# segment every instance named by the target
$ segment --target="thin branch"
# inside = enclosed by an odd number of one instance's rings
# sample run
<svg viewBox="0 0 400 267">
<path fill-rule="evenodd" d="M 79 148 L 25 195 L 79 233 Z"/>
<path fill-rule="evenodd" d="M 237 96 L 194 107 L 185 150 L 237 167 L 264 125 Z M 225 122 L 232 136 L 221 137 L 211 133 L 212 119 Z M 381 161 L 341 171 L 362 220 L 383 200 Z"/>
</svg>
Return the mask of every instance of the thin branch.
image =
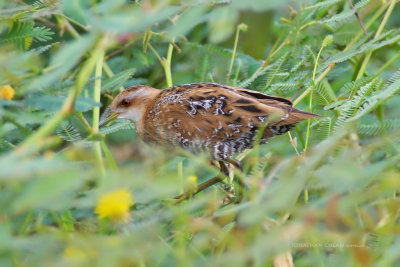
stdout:
<svg viewBox="0 0 400 267">
<path fill-rule="evenodd" d="M 368 33 L 359 15 L 358 11 L 354 6 L 352 2 L 352 0 L 347 0 L 347 1 L 349 5 L 352 9 L 362 29 L 365 35 L 368 35 Z"/>
</svg>

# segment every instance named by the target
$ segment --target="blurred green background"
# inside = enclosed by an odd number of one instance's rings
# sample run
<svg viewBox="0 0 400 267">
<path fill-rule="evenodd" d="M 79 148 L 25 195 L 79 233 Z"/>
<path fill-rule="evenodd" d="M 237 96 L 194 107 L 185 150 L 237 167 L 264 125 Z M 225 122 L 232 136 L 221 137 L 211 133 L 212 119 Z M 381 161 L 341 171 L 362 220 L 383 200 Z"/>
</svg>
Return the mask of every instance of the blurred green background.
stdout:
<svg viewBox="0 0 400 267">
<path fill-rule="evenodd" d="M 400 184 L 399 143 L 400 91 L 400 8 L 397 0 L 321 0 L 299 1 L 272 0 L 192 1 L 151 0 L 135 1 L 113 0 L 76 0 L 4 1 L 0 2 L 0 194 L 0 266 L 7 266 L 221 266 L 328 266 L 341 264 L 347 266 L 399 266 L 400 258 L 399 190 Z M 243 176 L 248 186 L 242 203 L 227 200 L 222 186 L 215 186 L 180 204 L 172 202 L 170 198 L 190 187 L 192 182 L 202 182 L 218 173 L 205 156 L 184 155 L 148 146 L 139 140 L 131 123 L 123 121 L 97 128 L 99 116 L 122 89 L 135 84 L 144 84 L 159 88 L 194 82 L 213 82 L 246 88 L 291 99 L 298 108 L 316 113 L 322 117 L 298 124 L 292 132 L 272 139 L 269 143 L 237 156 L 244 164 L 243 173 L 235 169 L 235 176 Z M 103 218 L 96 210 L 99 206 L 111 212 L 119 212 L 124 219 Z M 166 78 L 167 73 L 172 73 L 172 81 Z"/>
</svg>

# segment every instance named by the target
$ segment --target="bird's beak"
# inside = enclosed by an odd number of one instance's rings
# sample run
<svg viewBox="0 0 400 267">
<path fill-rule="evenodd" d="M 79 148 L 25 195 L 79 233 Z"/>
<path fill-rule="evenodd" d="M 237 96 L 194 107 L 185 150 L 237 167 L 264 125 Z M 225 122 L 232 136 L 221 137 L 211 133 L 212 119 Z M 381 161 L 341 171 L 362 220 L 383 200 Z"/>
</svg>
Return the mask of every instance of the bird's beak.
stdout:
<svg viewBox="0 0 400 267">
<path fill-rule="evenodd" d="M 110 107 L 108 107 L 105 111 L 100 118 L 99 122 L 99 126 L 102 126 L 106 124 L 112 124 L 112 122 L 116 120 L 118 116 L 118 113 L 114 112 L 111 111 Z"/>
</svg>

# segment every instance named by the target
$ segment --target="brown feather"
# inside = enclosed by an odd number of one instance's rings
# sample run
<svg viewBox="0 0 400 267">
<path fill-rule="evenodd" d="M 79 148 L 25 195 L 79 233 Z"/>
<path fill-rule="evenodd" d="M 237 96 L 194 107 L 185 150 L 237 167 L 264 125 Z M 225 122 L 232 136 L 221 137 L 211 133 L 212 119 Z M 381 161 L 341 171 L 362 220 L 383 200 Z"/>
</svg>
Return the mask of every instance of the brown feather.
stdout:
<svg viewBox="0 0 400 267">
<path fill-rule="evenodd" d="M 210 83 L 199 83 L 171 87 L 161 91 L 145 86 L 136 86 L 125 90 L 113 101 L 118 102 L 133 95 L 131 100 L 136 103 L 124 113 L 137 117 L 137 113 L 141 114 L 136 121 L 138 134 L 145 142 L 150 143 L 171 146 L 179 146 L 193 152 L 205 150 L 210 152 L 215 159 L 225 159 L 231 157 L 233 153 L 239 152 L 252 147 L 259 128 L 266 128 L 260 141 L 264 143 L 271 137 L 287 132 L 297 122 L 318 116 L 314 114 L 301 111 L 292 107 L 292 103 L 286 99 L 267 95 L 251 90 Z M 112 106 L 119 107 L 114 102 Z M 120 117 L 129 117 L 127 114 Z"/>
</svg>

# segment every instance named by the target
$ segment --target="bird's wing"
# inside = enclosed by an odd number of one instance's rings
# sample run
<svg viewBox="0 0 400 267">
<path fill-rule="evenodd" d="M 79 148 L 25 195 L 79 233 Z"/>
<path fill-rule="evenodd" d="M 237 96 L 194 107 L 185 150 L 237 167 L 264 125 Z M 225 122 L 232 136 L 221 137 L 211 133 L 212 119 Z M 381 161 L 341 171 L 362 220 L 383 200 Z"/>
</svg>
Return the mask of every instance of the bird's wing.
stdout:
<svg viewBox="0 0 400 267">
<path fill-rule="evenodd" d="M 292 124 L 316 115 L 299 111 L 293 108 L 290 101 L 285 99 L 266 95 L 255 91 L 215 84 L 202 84 L 193 84 L 170 88 L 163 91 L 160 95 L 160 100 L 153 109 L 154 115 L 154 122 L 153 129 L 158 129 L 156 135 L 164 135 L 167 139 L 177 135 L 182 138 L 186 138 L 191 140 L 198 139 L 207 142 L 207 138 L 217 142 L 226 140 L 239 138 L 247 132 L 258 129 L 260 125 L 276 126 Z M 274 134 L 267 128 L 263 136 L 271 136 Z"/>
<path fill-rule="evenodd" d="M 263 105 L 263 107 L 269 106 L 274 108 L 281 109 L 284 113 L 280 119 L 275 122 L 271 121 L 270 125 L 278 125 L 276 126 L 294 124 L 301 121 L 320 116 L 315 114 L 307 112 L 302 111 L 292 107 L 292 102 L 289 100 L 284 98 L 267 95 L 256 91 L 240 88 L 231 87 L 227 90 L 232 90 L 242 96 L 250 97 L 256 100 Z"/>
</svg>

